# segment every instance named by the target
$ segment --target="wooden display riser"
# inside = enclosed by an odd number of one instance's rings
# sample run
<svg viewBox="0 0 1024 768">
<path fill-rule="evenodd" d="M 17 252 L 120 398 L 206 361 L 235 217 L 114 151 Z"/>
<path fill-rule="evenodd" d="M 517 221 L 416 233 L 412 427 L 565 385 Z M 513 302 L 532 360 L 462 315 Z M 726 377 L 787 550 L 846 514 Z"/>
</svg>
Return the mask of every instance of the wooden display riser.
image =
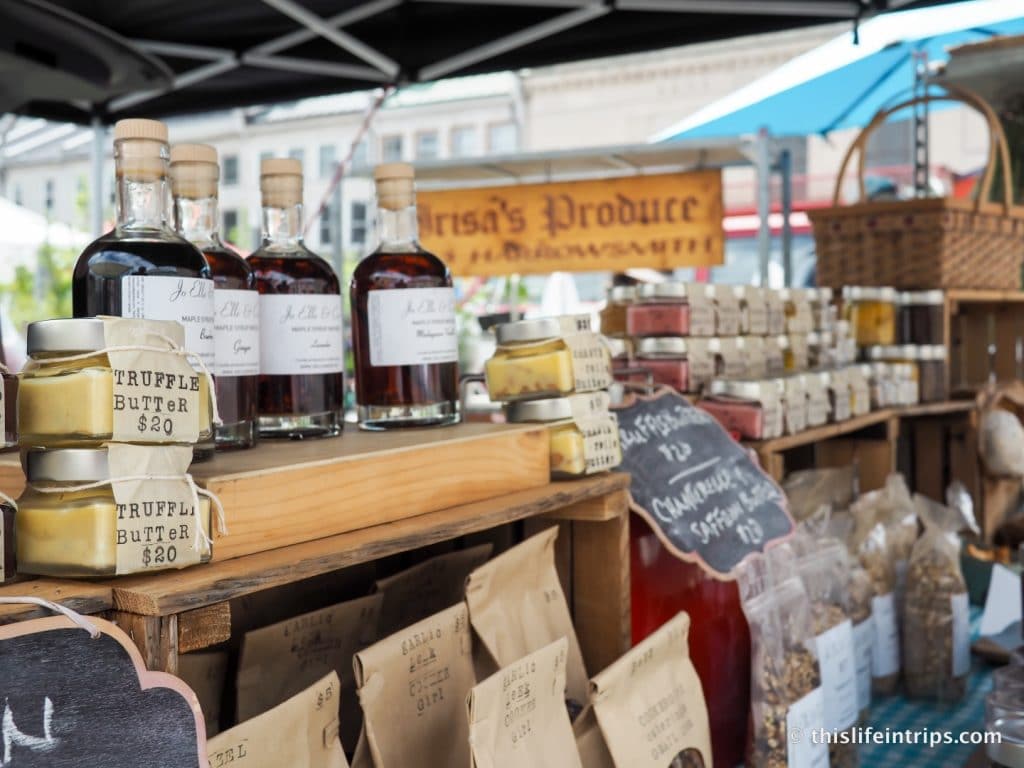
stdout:
<svg viewBox="0 0 1024 768">
<path fill-rule="evenodd" d="M 991 373 L 999 383 L 1022 379 L 1021 364 L 1018 360 L 1018 348 L 1024 341 L 1024 291 L 972 290 L 951 290 L 946 293 L 944 313 L 944 338 L 949 349 L 949 380 L 951 392 L 978 391 L 988 383 Z"/>
<path fill-rule="evenodd" d="M 106 613 L 132 636 L 150 669 L 176 672 L 180 653 L 200 650 L 229 640 L 232 635 L 232 601 L 322 577 L 393 555 L 495 529 L 522 520 L 570 521 L 559 542 L 560 553 L 567 553 L 573 569 L 562 574 L 587 667 L 601 670 L 630 647 L 630 592 L 628 526 L 628 475 L 614 473 L 576 481 L 553 483 L 269 551 L 172 572 L 122 577 L 100 584 L 57 582 L 43 579 L 18 582 L 0 587 L 0 595 L 10 596 L 37 593 L 87 613 Z M 0 608 L 0 622 L 34 617 L 40 613 L 32 607 Z"/>
<path fill-rule="evenodd" d="M 350 430 L 340 438 L 308 441 L 266 441 L 252 450 L 221 453 L 209 461 L 192 465 L 191 472 L 199 484 L 218 495 L 224 507 L 229 535 L 214 534 L 213 560 L 219 561 L 305 542 L 499 496 L 519 490 L 546 486 L 549 481 L 549 441 L 546 429 L 535 425 L 462 424 L 451 428 L 373 433 Z M 16 498 L 25 484 L 17 454 L 0 456 L 0 490 Z"/>
<path fill-rule="evenodd" d="M 976 410 L 975 400 L 958 400 L 875 411 L 860 417 L 807 430 L 797 434 L 748 444 L 757 454 L 762 466 L 776 481 L 781 482 L 790 473 L 796 470 L 819 467 L 835 467 L 857 464 L 859 472 L 860 490 L 864 492 L 881 487 L 889 474 L 898 468 L 898 445 L 901 435 L 910 429 L 916 432 L 919 424 L 943 423 L 948 420 L 962 421 Z"/>
</svg>

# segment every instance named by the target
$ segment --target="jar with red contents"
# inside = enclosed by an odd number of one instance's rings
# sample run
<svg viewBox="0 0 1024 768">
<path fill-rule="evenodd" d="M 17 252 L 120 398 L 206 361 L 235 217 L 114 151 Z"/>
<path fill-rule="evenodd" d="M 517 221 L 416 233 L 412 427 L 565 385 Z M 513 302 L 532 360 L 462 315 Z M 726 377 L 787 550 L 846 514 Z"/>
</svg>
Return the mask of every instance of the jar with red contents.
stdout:
<svg viewBox="0 0 1024 768">
<path fill-rule="evenodd" d="M 667 550 L 647 523 L 635 514 L 630 514 L 632 628 L 634 646 L 682 610 L 688 611 L 693 628 L 690 634 L 690 656 L 700 677 L 709 714 L 715 768 L 733 768 L 744 760 L 750 691 L 750 637 L 735 581 L 720 581 L 710 576 L 698 565 L 681 561 Z"/>
<path fill-rule="evenodd" d="M 714 334 L 715 322 L 714 305 L 703 292 L 706 286 L 692 287 L 682 283 L 641 284 L 637 289 L 635 302 L 626 307 L 626 324 L 627 334 L 634 337 L 656 337 L 697 335 L 709 336 Z M 691 296 L 691 289 L 701 292 Z"/>
<path fill-rule="evenodd" d="M 671 387 L 682 394 L 691 390 L 687 340 L 676 337 L 653 337 L 638 339 L 634 367 L 646 369 L 652 375 L 655 385 Z"/>
</svg>

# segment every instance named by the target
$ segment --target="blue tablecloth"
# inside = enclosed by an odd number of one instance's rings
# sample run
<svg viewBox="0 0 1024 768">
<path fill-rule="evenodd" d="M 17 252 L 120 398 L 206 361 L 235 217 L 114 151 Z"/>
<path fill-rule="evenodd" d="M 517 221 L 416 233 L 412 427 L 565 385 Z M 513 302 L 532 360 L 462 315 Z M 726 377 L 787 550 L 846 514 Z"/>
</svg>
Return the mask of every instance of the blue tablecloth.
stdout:
<svg viewBox="0 0 1024 768">
<path fill-rule="evenodd" d="M 965 699 L 949 704 L 940 704 L 908 700 L 900 695 L 874 700 L 869 722 L 875 730 L 906 731 L 922 731 L 926 729 L 948 732 L 957 738 L 961 732 L 982 731 L 984 727 L 984 699 L 992 687 L 991 666 L 974 657 Z M 923 744 L 872 744 L 860 746 L 861 768 L 958 768 L 966 763 L 970 755 L 979 748 L 973 744 L 942 745 L 932 748 Z M 972 607 L 971 622 L 972 640 L 977 638 L 982 610 Z"/>
</svg>

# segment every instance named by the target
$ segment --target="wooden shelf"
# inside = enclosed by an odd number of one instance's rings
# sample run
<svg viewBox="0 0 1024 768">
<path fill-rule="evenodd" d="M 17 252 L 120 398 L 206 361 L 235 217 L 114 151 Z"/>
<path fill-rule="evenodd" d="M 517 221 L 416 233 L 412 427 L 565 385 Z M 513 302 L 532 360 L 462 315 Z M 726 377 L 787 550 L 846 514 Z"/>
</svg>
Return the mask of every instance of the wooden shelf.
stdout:
<svg viewBox="0 0 1024 768">
<path fill-rule="evenodd" d="M 0 597 L 36 597 L 59 603 L 77 612 L 85 614 L 96 614 L 110 609 L 113 604 L 112 591 L 109 586 L 87 582 L 65 581 L 46 579 L 33 579 L 11 583 L 0 587 Z M 50 611 L 31 605 L 16 605 L 0 604 L 0 624 L 53 615 Z"/>
<path fill-rule="evenodd" d="M 759 453 L 773 453 L 819 442 L 851 433 L 886 422 L 894 416 L 894 410 L 884 409 L 841 422 L 828 424 L 805 430 L 794 435 L 789 435 L 768 440 L 749 442 L 745 444 Z"/>
<path fill-rule="evenodd" d="M 974 399 L 963 399 L 943 402 L 922 404 L 897 410 L 895 414 L 902 418 L 907 418 L 953 414 L 966 413 L 976 409 L 978 405 Z"/>
<path fill-rule="evenodd" d="M 991 290 L 985 289 L 952 289 L 945 292 L 948 301 L 967 304 L 980 303 L 995 303 L 1024 302 L 1024 291 Z"/>
<path fill-rule="evenodd" d="M 588 508 L 588 503 L 609 495 L 619 498 L 624 506 L 629 482 L 628 474 L 614 473 L 576 481 L 549 483 L 544 486 L 428 513 L 228 561 L 197 566 L 181 571 L 141 576 L 128 576 L 109 582 L 116 609 L 134 614 L 164 616 L 207 606 L 365 562 L 491 528 L 505 523 L 563 510 L 572 519 L 575 507 Z"/>
</svg>

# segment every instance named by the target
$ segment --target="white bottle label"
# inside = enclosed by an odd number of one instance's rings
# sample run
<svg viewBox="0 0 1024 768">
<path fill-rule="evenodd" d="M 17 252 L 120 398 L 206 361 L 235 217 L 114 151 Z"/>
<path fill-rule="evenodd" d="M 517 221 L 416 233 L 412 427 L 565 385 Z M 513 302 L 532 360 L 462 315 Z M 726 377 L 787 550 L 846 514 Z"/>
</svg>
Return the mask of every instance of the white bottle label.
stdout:
<svg viewBox="0 0 1024 768">
<path fill-rule="evenodd" d="M 260 371 L 260 294 L 253 290 L 217 289 L 214 294 L 216 311 L 215 326 L 216 355 L 213 373 L 218 376 L 233 377 L 258 375 Z"/>
<path fill-rule="evenodd" d="M 342 298 L 336 294 L 265 294 L 260 296 L 260 368 L 263 375 L 310 375 L 342 372 L 344 368 Z"/>
<path fill-rule="evenodd" d="M 898 628 L 896 617 L 893 593 L 872 598 L 872 609 L 875 632 L 875 641 L 872 654 L 873 676 L 877 678 L 887 677 L 898 672 L 899 668 L 900 650 Z"/>
<path fill-rule="evenodd" d="M 181 322 L 185 332 L 185 348 L 200 357 L 211 371 L 215 363 L 214 325 L 215 321 L 214 281 L 207 279 L 170 276 L 126 276 L 121 281 L 122 299 L 121 316 L 128 318 L 173 321 Z"/>
<path fill-rule="evenodd" d="M 825 768 L 829 765 L 827 745 L 819 732 L 825 727 L 824 716 L 824 696 L 820 686 L 792 704 L 787 711 L 786 720 L 787 729 L 786 740 L 788 744 L 787 755 L 787 768 Z"/>
<path fill-rule="evenodd" d="M 969 597 L 967 592 L 951 596 L 952 620 L 953 667 L 952 672 L 953 677 L 964 677 L 970 670 L 970 637 L 969 614 Z"/>
<path fill-rule="evenodd" d="M 858 714 L 858 706 L 855 647 L 852 623 L 846 620 L 817 636 L 816 643 L 821 674 L 822 688 L 825 701 L 825 727 L 830 730 L 843 730 L 855 724 Z"/>
<path fill-rule="evenodd" d="M 368 293 L 368 330 L 371 366 L 379 367 L 449 363 L 458 361 L 458 341 L 456 325 L 454 288 L 436 288 L 394 289 L 373 290 Z"/>
<path fill-rule="evenodd" d="M 863 710 L 870 707 L 871 701 L 872 653 L 874 642 L 874 624 L 873 617 L 869 618 L 855 625 L 853 630 L 856 656 L 858 704 L 859 709 Z"/>
</svg>

